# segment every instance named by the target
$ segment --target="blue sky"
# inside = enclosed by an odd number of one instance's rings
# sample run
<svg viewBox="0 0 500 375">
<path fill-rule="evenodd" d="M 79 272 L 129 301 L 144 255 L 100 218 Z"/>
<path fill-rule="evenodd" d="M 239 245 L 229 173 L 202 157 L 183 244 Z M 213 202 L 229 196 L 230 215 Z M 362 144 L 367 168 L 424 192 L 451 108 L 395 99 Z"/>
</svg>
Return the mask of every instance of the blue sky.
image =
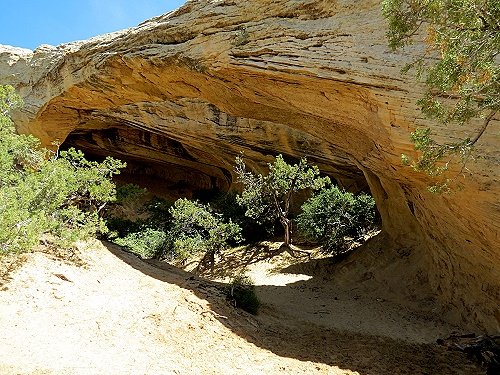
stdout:
<svg viewBox="0 0 500 375">
<path fill-rule="evenodd" d="M 177 8 L 183 4 L 186 0 L 51 0 L 47 1 L 37 0 L 23 0 L 17 1 L 5 0 L 0 8 L 0 44 L 33 49 L 42 44 L 57 45 L 63 43 L 84 39 L 134 26 L 150 18 Z"/>
</svg>

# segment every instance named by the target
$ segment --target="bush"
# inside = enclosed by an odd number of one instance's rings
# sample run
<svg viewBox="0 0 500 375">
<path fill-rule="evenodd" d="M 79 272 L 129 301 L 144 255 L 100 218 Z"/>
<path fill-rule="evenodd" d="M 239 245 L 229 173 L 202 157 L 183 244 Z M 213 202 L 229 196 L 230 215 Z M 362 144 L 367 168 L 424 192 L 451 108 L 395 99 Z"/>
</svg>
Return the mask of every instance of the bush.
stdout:
<svg viewBox="0 0 500 375">
<path fill-rule="evenodd" d="M 231 279 L 229 283 L 226 288 L 226 295 L 227 299 L 233 302 L 237 308 L 239 307 L 248 312 L 254 315 L 256 315 L 260 306 L 260 302 L 256 294 L 254 284 L 251 279 L 247 276 L 243 275 L 237 275 Z"/>
<path fill-rule="evenodd" d="M 362 235 L 372 228 L 375 218 L 375 201 L 370 195 L 362 194 L 355 196 L 351 193 L 343 191 L 336 186 L 332 186 L 317 193 L 302 205 L 302 213 L 298 215 L 296 222 L 298 229 L 305 238 L 322 243 L 324 252 L 337 254 L 348 250 L 352 243 L 361 239 Z"/>
<path fill-rule="evenodd" d="M 171 225 L 171 217 L 169 210 L 171 203 L 164 199 L 155 196 L 150 200 L 137 209 L 139 214 L 144 214 L 145 218 L 141 218 L 134 220 L 127 219 L 116 215 L 116 207 L 111 212 L 106 219 L 107 226 L 110 230 L 106 235 L 107 239 L 139 255 L 144 258 L 159 258 L 171 260 L 175 259 L 175 254 L 170 254 L 169 252 L 171 241 L 169 233 L 169 229 Z M 135 200 L 144 195 L 145 189 L 140 188 L 135 185 L 125 185 L 117 191 L 117 206 Z"/>
<path fill-rule="evenodd" d="M 107 158 L 101 163 L 87 161 L 82 152 L 71 149 L 57 153 L 40 148 L 40 142 L 36 137 L 16 134 L 11 119 L 7 116 L 8 110 L 20 104 L 20 98 L 16 96 L 12 87 L 0 86 L 0 254 L 14 252 L 28 251 L 41 240 L 45 234 L 51 234 L 54 241 L 62 245 L 67 245 L 75 240 L 106 231 L 106 227 L 102 217 L 102 211 L 106 204 L 115 200 L 115 186 L 111 178 L 126 165 L 115 159 Z"/>
<path fill-rule="evenodd" d="M 209 205 L 204 205 L 195 201 L 190 201 L 184 197 L 176 201 L 169 211 L 172 217 L 171 226 L 169 230 L 170 236 L 172 240 L 169 252 L 176 255 L 176 257 L 182 260 L 196 253 L 205 252 L 205 260 L 213 265 L 215 256 L 223 250 L 229 247 L 230 242 L 236 243 L 241 242 L 241 228 L 230 219 L 227 223 L 223 221 L 222 215 L 215 213 Z"/>
<path fill-rule="evenodd" d="M 274 234 L 274 230 L 277 220 L 273 221 L 272 220 L 261 222 L 260 223 L 253 219 L 245 215 L 247 209 L 238 203 L 237 198 L 238 194 L 234 190 L 227 193 L 220 192 L 210 204 L 214 211 L 226 218 L 239 225 L 242 229 L 241 233 L 246 242 L 254 242 L 261 241 L 268 238 Z"/>
<path fill-rule="evenodd" d="M 144 196 L 148 193 L 147 189 L 141 187 L 135 184 L 126 184 L 121 186 L 117 187 L 116 192 L 116 202 L 119 204 L 130 202 L 137 202 L 140 198 Z"/>
<path fill-rule="evenodd" d="M 166 199 L 155 196 L 152 199 L 145 203 L 144 208 L 144 212 L 147 213 L 148 217 L 145 221 L 146 225 L 154 227 L 160 227 L 166 230 L 170 225 L 172 217 L 169 210 L 173 206 L 172 202 Z"/>
<path fill-rule="evenodd" d="M 135 232 L 132 232 L 122 237 L 114 239 L 114 242 L 132 252 L 139 255 L 143 258 L 149 259 L 158 257 L 158 254 L 164 254 L 166 257 L 170 242 L 168 235 L 164 230 L 159 230 L 148 227 L 144 227 Z"/>
</svg>

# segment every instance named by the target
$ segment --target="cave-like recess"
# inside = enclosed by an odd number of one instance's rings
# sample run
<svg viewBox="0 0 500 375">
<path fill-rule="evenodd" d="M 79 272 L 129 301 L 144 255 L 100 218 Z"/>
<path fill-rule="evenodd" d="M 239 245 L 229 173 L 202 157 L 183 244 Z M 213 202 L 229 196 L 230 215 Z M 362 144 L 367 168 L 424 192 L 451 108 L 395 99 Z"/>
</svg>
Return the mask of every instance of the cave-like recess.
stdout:
<svg viewBox="0 0 500 375">
<path fill-rule="evenodd" d="M 202 144 L 185 145 L 178 139 L 135 127 L 121 124 L 117 120 L 108 128 L 77 130 L 70 133 L 60 147 L 63 150 L 72 147 L 83 151 L 89 159 L 101 160 L 108 155 L 124 161 L 127 165 L 115 179 L 119 184 L 130 183 L 147 188 L 151 194 L 171 199 L 182 197 L 206 200 L 220 192 L 228 192 L 232 190 L 238 190 L 242 187 L 235 182 L 234 167 L 235 149 L 227 155 L 213 154 L 213 145 L 204 148 Z M 343 159 L 344 164 L 332 165 L 311 154 L 302 153 L 306 157 L 311 165 L 318 165 L 323 175 L 329 176 L 332 182 L 353 193 L 369 192 L 369 186 L 362 171 L 353 163 L 349 162 L 347 155 Z M 266 162 L 271 162 L 278 153 L 280 139 L 270 139 L 267 148 L 263 145 L 258 149 L 252 148 L 251 153 L 260 155 L 260 160 L 247 160 L 256 172 L 266 174 Z M 297 154 L 281 153 L 288 163 L 297 163 L 300 158 Z M 231 150 L 222 144 L 217 149 Z M 242 143 L 241 151 L 249 148 Z M 338 151 L 339 156 L 343 153 Z"/>
</svg>

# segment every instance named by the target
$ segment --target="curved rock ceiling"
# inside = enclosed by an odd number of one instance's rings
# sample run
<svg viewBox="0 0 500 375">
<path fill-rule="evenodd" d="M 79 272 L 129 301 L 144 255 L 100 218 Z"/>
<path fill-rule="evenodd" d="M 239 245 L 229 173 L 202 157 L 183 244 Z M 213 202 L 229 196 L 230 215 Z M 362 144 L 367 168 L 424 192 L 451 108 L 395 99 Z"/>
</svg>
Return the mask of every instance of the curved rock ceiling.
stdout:
<svg viewBox="0 0 500 375">
<path fill-rule="evenodd" d="M 12 83 L 24 98 L 26 106 L 13 115 L 19 131 L 34 133 L 46 146 L 55 141 L 77 146 L 96 155 L 113 155 L 129 161 L 131 178 L 141 181 L 141 173 L 166 182 L 167 188 L 189 191 L 231 188 L 234 158 L 243 150 L 251 167 L 258 171 L 279 152 L 294 160 L 304 156 L 348 188 L 359 191 L 368 183 L 383 219 L 383 234 L 332 270 L 338 281 L 362 284 L 382 297 L 403 299 L 408 306 L 440 314 L 446 320 L 470 329 L 492 332 L 500 331 L 500 223 L 498 121 L 493 122 L 477 148 L 482 157 L 470 166 L 475 174 L 465 180 L 467 189 L 445 197 L 427 193 L 428 178 L 400 165 L 401 153 L 415 155 L 408 134 L 418 126 L 431 126 L 440 139 L 457 139 L 473 133 L 476 125 L 455 129 L 445 128 L 423 119 L 415 104 L 422 90 L 410 77 L 402 77 L 399 71 L 412 54 L 419 54 L 418 46 L 402 55 L 389 52 L 385 38 L 386 27 L 380 13 L 380 1 L 279 0 L 270 1 L 192 0 L 177 10 L 145 22 L 138 27 L 80 42 L 56 46 L 42 46 L 33 51 L 0 46 L 0 84 Z"/>
</svg>

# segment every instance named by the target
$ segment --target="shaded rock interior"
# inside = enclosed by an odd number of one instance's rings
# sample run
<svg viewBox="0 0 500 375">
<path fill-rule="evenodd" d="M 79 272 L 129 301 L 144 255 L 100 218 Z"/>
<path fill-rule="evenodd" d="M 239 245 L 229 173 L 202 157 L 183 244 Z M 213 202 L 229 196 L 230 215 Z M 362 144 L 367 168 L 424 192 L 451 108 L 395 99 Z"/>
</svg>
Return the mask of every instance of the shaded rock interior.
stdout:
<svg viewBox="0 0 500 375">
<path fill-rule="evenodd" d="M 71 147 L 84 151 L 89 157 L 100 158 L 111 156 L 126 162 L 127 166 L 117 180 L 126 183 L 133 183 L 146 188 L 154 195 L 172 198 L 182 197 L 197 198 L 207 198 L 220 191 L 225 192 L 240 189 L 235 183 L 234 166 L 236 156 L 246 152 L 252 154 L 251 160 L 246 160 L 256 173 L 266 173 L 267 167 L 266 162 L 270 162 L 280 152 L 289 163 L 297 163 L 302 156 L 306 156 L 310 164 L 318 165 L 323 174 L 329 176 L 333 182 L 351 192 L 369 191 L 369 187 L 362 172 L 342 150 L 330 148 L 331 158 L 320 157 L 316 156 L 319 148 L 324 148 L 320 139 L 303 132 L 296 131 L 284 125 L 235 117 L 223 112 L 212 104 L 193 103 L 197 105 L 196 111 L 205 110 L 208 121 L 221 130 L 215 136 L 194 131 L 191 134 L 172 132 L 152 132 L 150 123 L 141 124 L 127 119 L 131 114 L 115 109 L 112 116 L 101 111 L 88 111 L 85 118 L 81 119 L 81 125 L 69 134 L 61 146 L 62 150 Z M 205 125 L 191 118 L 163 115 L 162 121 L 171 127 L 196 126 L 200 129 Z M 157 113 L 165 107 L 165 102 L 147 110 Z M 249 144 L 248 132 L 255 138 L 255 144 Z M 193 113 L 192 107 L 188 113 Z"/>
</svg>

